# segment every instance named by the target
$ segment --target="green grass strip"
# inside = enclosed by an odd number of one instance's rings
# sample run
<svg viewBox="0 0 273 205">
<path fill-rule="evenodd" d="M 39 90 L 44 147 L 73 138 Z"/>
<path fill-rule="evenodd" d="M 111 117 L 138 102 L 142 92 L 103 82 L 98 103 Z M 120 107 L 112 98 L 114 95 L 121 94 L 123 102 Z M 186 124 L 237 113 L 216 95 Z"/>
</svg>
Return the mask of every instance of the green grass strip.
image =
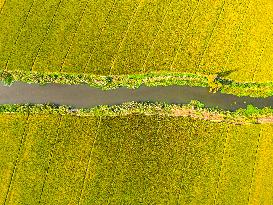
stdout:
<svg viewBox="0 0 273 205">
<path fill-rule="evenodd" d="M 26 104 L 22 105 L 18 104 L 10 105 L 0 105 L 0 113 L 19 113 L 27 115 L 28 114 L 58 114 L 65 115 L 88 116 L 94 116 L 98 117 L 105 116 L 116 116 L 139 115 L 178 116 L 188 117 L 216 122 L 225 122 L 235 124 L 253 124 L 273 123 L 273 108 L 267 107 L 260 109 L 248 104 L 247 109 L 239 109 L 235 111 L 226 111 L 216 108 L 206 108 L 204 104 L 198 101 L 193 100 L 190 104 L 185 105 L 161 103 L 155 103 L 145 102 L 141 103 L 137 102 L 129 102 L 118 105 L 103 105 L 90 108 L 84 108 L 78 109 L 68 106 L 62 106 L 51 104 Z"/>
</svg>

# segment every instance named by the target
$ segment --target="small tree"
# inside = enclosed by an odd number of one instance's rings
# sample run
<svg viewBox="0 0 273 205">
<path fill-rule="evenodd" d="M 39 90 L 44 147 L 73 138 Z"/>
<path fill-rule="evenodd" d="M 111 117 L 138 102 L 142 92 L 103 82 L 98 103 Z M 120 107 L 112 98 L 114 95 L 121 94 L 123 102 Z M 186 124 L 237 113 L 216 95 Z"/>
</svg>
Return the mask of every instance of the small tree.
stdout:
<svg viewBox="0 0 273 205">
<path fill-rule="evenodd" d="M 217 74 L 212 74 L 214 75 L 209 75 L 207 76 L 209 88 L 210 88 L 210 92 L 213 92 L 214 93 L 219 90 L 222 86 L 223 85 L 219 82 L 217 80 L 218 77 Z"/>
</svg>

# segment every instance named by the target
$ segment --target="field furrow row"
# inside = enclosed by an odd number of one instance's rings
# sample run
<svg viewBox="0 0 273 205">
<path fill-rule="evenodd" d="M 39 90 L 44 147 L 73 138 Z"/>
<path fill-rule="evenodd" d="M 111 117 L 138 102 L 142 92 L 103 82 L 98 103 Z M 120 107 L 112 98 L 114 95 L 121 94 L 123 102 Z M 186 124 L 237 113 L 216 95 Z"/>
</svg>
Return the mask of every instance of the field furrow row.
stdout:
<svg viewBox="0 0 273 205">
<path fill-rule="evenodd" d="M 176 1 L 172 0 L 171 0 L 168 6 L 166 6 L 166 10 L 163 16 L 162 22 L 160 24 L 158 31 L 157 31 L 151 44 L 149 47 L 148 51 L 146 55 L 146 57 L 144 57 L 145 61 L 144 59 L 142 66 L 140 67 L 144 70 L 141 71 L 145 73 L 147 61 L 149 58 L 151 53 L 154 48 L 154 46 L 157 42 L 159 34 L 162 32 L 163 26 L 165 26 L 165 21 L 168 16 L 169 13 L 172 7 L 171 8 L 172 4 Z"/>
<path fill-rule="evenodd" d="M 27 17 L 34 1 L 35 0 L 28 0 L 24 1 L 19 1 L 21 2 L 13 1 L 8 1 L 6 2 L 1 14 L 0 23 L 1 32 L 0 33 L 0 66 L 1 70 L 5 69 L 7 63 L 12 53 L 12 49 L 14 53 L 19 48 L 15 47 L 14 47 L 17 40 L 20 35 L 20 31 L 22 31 L 22 28 L 26 22 Z M 13 15 L 16 14 L 18 15 Z"/>
<path fill-rule="evenodd" d="M 1 17 L 2 11 L 6 3 L 6 0 L 1 0 L 0 5 L 0 15 Z"/>
<path fill-rule="evenodd" d="M 94 44 L 87 38 L 81 39 L 83 40 L 88 39 L 88 40 L 85 45 L 86 46 L 80 47 L 78 48 L 77 52 L 80 52 L 81 50 L 85 51 L 85 47 L 89 47 L 92 49 L 88 49 L 86 53 L 87 59 L 86 57 L 82 64 L 80 64 L 83 69 L 83 72 L 86 73 L 86 70 L 91 60 L 96 48 L 97 47 L 102 35 L 107 27 L 107 24 L 110 17 L 115 10 L 117 5 L 117 0 L 113 0 L 113 2 L 110 2 L 108 8 L 106 3 L 106 7 L 101 7 L 97 8 L 100 5 L 96 5 L 96 6 L 97 11 L 100 16 L 96 16 L 98 20 L 96 21 L 98 21 L 96 25 L 91 25 L 93 26 L 92 29 L 97 26 L 97 27 L 99 31 L 97 35 L 97 36 L 94 37 Z M 82 37 L 87 37 L 85 36 L 90 34 L 89 33 L 85 33 L 86 31 L 84 30 L 84 36 Z M 107 15 L 103 15 L 105 10 L 107 11 Z M 74 63 L 76 64 L 78 63 L 77 60 L 76 58 Z M 96 34 L 96 32 L 92 30 L 90 33 L 92 32 Z M 91 46 L 88 45 L 91 44 Z M 85 54 L 84 52 L 83 55 Z"/>
<path fill-rule="evenodd" d="M 209 35 L 206 39 L 204 44 L 204 48 L 202 52 L 201 50 L 200 60 L 198 60 L 198 66 L 196 67 L 200 68 L 200 66 L 201 66 L 205 55 L 210 46 L 211 41 L 215 31 L 217 28 L 220 20 L 222 20 L 221 16 L 222 17 L 224 10 L 226 2 L 227 4 L 226 0 L 225 0 L 222 5 L 219 12 L 218 16 L 214 25 L 212 29 L 212 30 Z"/>
<path fill-rule="evenodd" d="M 78 202 L 79 205 L 81 204 L 85 189 L 86 184 L 87 176 L 90 176 L 89 172 L 90 166 L 92 160 L 94 148 L 95 148 L 95 144 L 97 139 L 97 137 L 99 133 L 102 119 L 101 120 L 101 116 L 98 121 L 97 130 L 96 130 L 94 135 L 95 135 L 93 140 L 92 145 L 89 150 L 88 153 L 88 157 L 87 157 L 88 159 L 85 170 L 84 175 L 84 176 L 81 188 L 80 189 L 80 193 L 79 197 Z"/>
<path fill-rule="evenodd" d="M 22 147 L 22 141 L 24 133 L 25 128 L 26 116 L 22 115 L 14 116 L 8 115 L 4 118 L 0 118 L 0 128 L 1 132 L 0 145 L 0 185 L 1 189 L 0 198 L 0 203 L 3 204 L 7 199 L 7 195 L 9 191 L 11 184 L 11 179 L 14 174 L 15 165 L 18 160 L 19 154 L 18 150 L 20 151 Z"/>
<path fill-rule="evenodd" d="M 73 35 L 72 40 L 70 44 L 63 60 L 62 59 L 61 67 L 60 71 L 62 71 L 64 65 L 68 55 L 71 49 L 71 48 L 73 45 L 75 37 L 76 36 L 80 26 L 86 10 L 89 2 L 87 1 L 86 1 L 82 14 L 81 14 L 79 22 L 77 27 Z"/>
<path fill-rule="evenodd" d="M 123 46 L 125 42 L 129 32 L 130 32 L 132 25 L 133 27 L 134 21 L 135 19 L 138 13 L 138 12 L 141 8 L 144 3 L 145 0 L 140 0 L 140 1 L 137 6 L 135 10 L 134 12 L 133 10 L 133 14 L 131 18 L 132 19 L 129 19 L 127 28 L 126 29 L 124 32 L 124 34 L 121 40 L 117 45 L 118 45 L 116 50 L 117 50 L 115 55 L 112 57 L 110 65 L 110 69 L 109 73 L 111 76 L 111 73 L 116 62 L 121 49 L 122 49 Z"/>
<path fill-rule="evenodd" d="M 55 8 L 56 8 L 52 17 L 46 29 L 44 34 L 38 47 L 38 49 L 31 64 L 31 71 L 33 71 L 35 66 L 35 64 L 43 46 L 47 37 L 49 33 L 56 16 L 57 16 L 58 13 L 61 5 L 63 1 L 64 0 L 60 0 Z M 32 40 L 32 37 L 31 38 Z"/>
<path fill-rule="evenodd" d="M 25 121 L 24 127 L 21 133 L 20 134 L 18 133 L 21 137 L 19 147 L 17 152 L 16 155 L 15 161 L 14 161 L 11 175 L 9 179 L 9 183 L 8 184 L 7 189 L 3 203 L 4 204 L 9 203 L 9 202 L 14 195 L 13 194 L 12 190 L 15 182 L 14 181 L 15 178 L 18 171 L 18 165 L 22 159 L 23 151 L 26 145 L 25 146 L 27 136 L 28 134 L 29 121 L 29 117 L 28 115 Z"/>
<path fill-rule="evenodd" d="M 251 191 L 250 196 L 249 204 L 272 204 L 273 200 L 272 184 L 271 181 L 273 175 L 272 162 L 271 164 L 272 157 L 272 153 L 273 143 L 272 136 L 271 131 L 272 133 L 273 127 L 270 125 L 263 125 L 261 129 L 260 144 L 257 155 L 257 161 L 253 182 L 253 187 Z"/>
<path fill-rule="evenodd" d="M 40 205 L 44 191 L 45 185 L 47 181 L 50 171 L 51 163 L 54 156 L 54 153 L 57 143 L 59 143 L 58 138 L 60 135 L 61 125 L 60 127 L 62 118 L 60 116 L 60 119 L 58 119 L 57 129 L 55 131 L 55 135 L 53 143 L 52 143 L 49 151 L 48 164 L 45 171 L 45 175 L 43 180 L 42 181 L 42 186 L 41 191 L 39 195 L 38 202 Z"/>
<path fill-rule="evenodd" d="M 21 35 L 23 30 L 30 15 L 32 11 L 34 3 L 35 3 L 35 0 L 33 0 L 31 6 L 30 6 L 22 25 L 19 29 L 18 34 L 15 39 L 14 45 L 10 46 L 12 47 L 11 52 L 7 59 L 7 61 L 5 65 L 4 70 L 7 70 L 11 56 L 13 55 L 14 49 L 17 49 L 17 43 Z"/>
<path fill-rule="evenodd" d="M 191 12 L 191 10 L 193 10 L 193 12 L 191 13 L 188 14 L 189 18 L 189 19 L 186 25 L 187 25 L 186 29 L 183 33 L 182 31 L 182 35 L 183 37 L 179 41 L 178 48 L 173 50 L 176 50 L 172 61 L 170 65 L 171 70 L 174 70 L 175 63 L 177 60 L 179 54 L 181 50 L 185 40 L 187 38 L 187 34 L 193 22 L 196 15 L 197 10 L 198 11 L 200 4 L 204 3 L 203 2 L 202 0 L 198 0 L 197 2 L 196 0 L 196 5 L 191 5 L 192 7 L 194 9 L 189 9 L 192 8 L 190 7 L 186 9 L 189 10 Z M 180 37 L 181 35 L 181 34 L 179 35 Z M 185 23 L 184 21 L 183 23 Z"/>
</svg>

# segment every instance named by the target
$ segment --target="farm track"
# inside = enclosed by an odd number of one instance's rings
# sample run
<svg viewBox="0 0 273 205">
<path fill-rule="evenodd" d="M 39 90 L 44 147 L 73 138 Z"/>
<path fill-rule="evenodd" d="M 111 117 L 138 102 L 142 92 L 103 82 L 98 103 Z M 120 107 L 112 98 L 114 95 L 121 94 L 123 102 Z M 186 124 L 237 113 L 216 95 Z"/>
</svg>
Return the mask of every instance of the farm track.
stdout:
<svg viewBox="0 0 273 205">
<path fill-rule="evenodd" d="M 83 194 L 83 189 L 86 178 L 87 170 L 87 168 L 85 168 L 85 171 L 83 181 L 81 185 L 80 193 L 78 197 L 80 199 L 77 199 L 78 205 L 80 202 L 81 198 Z M 81 137 L 85 137 L 89 135 L 88 131 L 85 131 L 85 129 L 82 133 Z M 87 165 L 88 167 L 89 162 L 89 158 L 88 157 Z M 95 134 L 95 138 L 97 135 L 97 131 Z M 92 145 L 95 143 L 93 141 Z M 93 146 L 91 146 L 91 150 L 92 148 Z M 98 132 L 98 129 L 97 130 Z"/>
</svg>

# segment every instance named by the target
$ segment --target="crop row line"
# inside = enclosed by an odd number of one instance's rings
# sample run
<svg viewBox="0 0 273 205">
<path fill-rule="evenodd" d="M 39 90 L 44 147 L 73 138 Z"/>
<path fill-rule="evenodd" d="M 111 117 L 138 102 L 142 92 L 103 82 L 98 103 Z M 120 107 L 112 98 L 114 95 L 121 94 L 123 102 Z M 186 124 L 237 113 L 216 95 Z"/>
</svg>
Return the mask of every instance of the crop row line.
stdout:
<svg viewBox="0 0 273 205">
<path fill-rule="evenodd" d="M 145 0 L 140 0 L 140 2 L 135 10 L 135 11 L 131 19 L 125 32 L 124 36 L 121 41 L 118 45 L 119 45 L 116 53 L 111 61 L 110 72 L 109 70 L 109 75 L 111 75 L 112 70 L 118 58 L 118 56 L 127 37 L 131 27 L 133 26 L 134 19 L 135 19 L 137 15 L 139 10 L 143 4 L 144 4 Z"/>
<path fill-rule="evenodd" d="M 255 157 L 254 164 L 252 172 L 251 181 L 249 190 L 248 199 L 248 204 L 250 204 L 251 195 L 254 181 L 254 179 L 256 171 L 257 162 L 258 154 L 259 147 L 260 145 L 261 133 L 260 133 L 259 132 L 258 141 L 257 139 L 257 144 L 255 152 Z M 260 131 L 261 132 L 261 129 Z"/>
<path fill-rule="evenodd" d="M 184 33 L 183 39 L 182 37 L 179 43 L 178 42 L 178 47 L 176 52 L 174 56 L 174 58 L 170 67 L 171 71 L 174 67 L 174 65 L 177 59 L 178 55 L 179 52 L 186 37 L 186 35 L 194 19 L 194 17 L 199 7 L 200 3 L 203 0 L 199 0 L 191 16 L 190 17 L 188 22 L 187 25 L 186 31 Z"/>
<path fill-rule="evenodd" d="M 37 53 L 34 58 L 33 61 L 30 71 L 32 71 L 34 66 L 39 54 L 42 47 L 45 41 L 46 37 L 48 34 L 50 30 L 52 24 L 57 14 L 60 7 L 61 3 L 63 0 L 60 0 L 57 6 L 53 16 L 49 24 L 45 34 L 37 52 Z"/>
<path fill-rule="evenodd" d="M 224 10 L 224 8 L 226 1 L 224 1 L 221 7 L 221 9 L 216 21 L 210 34 L 209 33 L 209 37 L 205 40 L 205 47 L 201 55 L 198 67 L 199 69 L 201 65 L 205 55 L 207 51 L 210 46 L 210 43 L 213 35 L 216 29 L 219 24 L 220 19 L 222 14 Z"/>
<path fill-rule="evenodd" d="M 220 185 L 223 172 L 224 161 L 227 150 L 229 138 L 229 134 L 228 131 L 225 139 L 224 146 L 224 148 L 223 149 L 221 162 L 220 169 L 217 182 L 216 191 L 214 198 L 214 203 L 212 204 L 216 204 L 219 191 L 219 189 Z"/>
<path fill-rule="evenodd" d="M 111 162 L 110 169 L 113 169 L 113 171 L 110 178 L 109 183 L 110 184 L 109 187 L 109 191 L 111 194 L 111 189 L 113 189 L 113 187 L 115 184 L 115 178 L 117 171 L 117 167 L 118 163 L 116 161 L 118 160 L 115 160 L 112 164 Z M 115 146 L 118 151 L 117 152 L 117 156 L 119 159 L 119 156 L 120 152 L 119 152 L 121 149 L 121 138 L 118 138 L 120 139 L 116 142 Z M 127 125 L 127 122 L 126 123 Z"/>
<path fill-rule="evenodd" d="M 255 67 L 252 75 L 252 81 L 254 81 L 254 78 L 258 67 L 264 54 L 264 52 L 268 44 L 269 36 L 270 36 L 273 24 L 273 22 L 270 26 L 269 30 L 264 43 L 260 54 Z"/>
<path fill-rule="evenodd" d="M 82 186 L 79 199 L 78 204 L 80 205 L 81 203 L 84 192 L 86 181 L 89 170 L 90 164 L 92 157 L 96 141 L 97 141 L 97 136 L 98 136 L 102 121 L 102 117 L 100 115 L 99 120 L 96 133 L 94 137 L 94 140 L 91 148 L 89 153 L 88 160 L 85 172 Z"/>
<path fill-rule="evenodd" d="M 0 17 L 2 14 L 2 12 L 6 3 L 6 0 L 4 0 L 3 5 L 1 6 L 0 13 Z"/>
<path fill-rule="evenodd" d="M 6 71 L 11 57 L 15 47 L 18 41 L 19 37 L 20 37 L 24 27 L 25 27 L 27 20 L 31 12 L 31 10 L 34 4 L 35 0 L 33 0 L 31 5 L 23 22 L 22 26 L 20 27 L 19 32 L 16 38 L 10 53 L 9 55 L 6 63 L 4 69 Z"/>
<path fill-rule="evenodd" d="M 243 17 L 239 24 L 239 25 L 236 31 L 235 38 L 230 50 L 227 55 L 227 61 L 226 59 L 225 67 L 227 66 L 230 61 L 230 57 L 235 47 L 238 37 L 239 37 L 239 33 L 241 30 L 247 15 L 246 15 L 249 9 L 251 4 L 251 0 L 249 0 L 247 6 L 243 15 Z"/>
<path fill-rule="evenodd" d="M 51 162 L 53 158 L 53 154 L 57 143 L 58 143 L 58 139 L 60 131 L 60 127 L 62 119 L 62 116 L 60 115 L 59 121 L 56 133 L 56 137 L 55 142 L 52 147 L 50 151 L 49 159 L 48 161 L 48 165 L 46 171 L 45 176 L 42 187 L 41 192 L 40 194 L 38 203 L 40 204 L 41 202 L 42 196 L 44 192 L 44 188 L 47 180 L 48 178 L 49 171 L 51 166 Z"/>
<path fill-rule="evenodd" d="M 86 64 L 85 64 L 83 73 L 85 73 L 92 56 L 92 55 L 94 52 L 98 42 L 99 42 L 100 38 L 101 38 L 102 34 L 106 28 L 106 24 L 111 14 L 115 7 L 118 0 L 114 0 L 113 4 L 112 4 L 111 8 L 108 13 L 102 26 L 102 30 L 101 28 L 98 38 L 97 37 L 96 42 L 93 47 L 90 51 Z"/>
<path fill-rule="evenodd" d="M 21 153 L 24 146 L 24 144 L 26 140 L 27 134 L 26 130 L 29 125 L 29 111 L 27 114 L 26 121 L 24 127 L 22 136 L 20 142 L 19 148 L 17 153 L 16 160 L 15 160 L 13 169 L 9 183 L 5 198 L 4 203 L 5 204 L 7 203 L 9 194 L 12 188 L 13 179 L 14 179 L 16 172 L 18 163 L 20 159 Z"/>
<path fill-rule="evenodd" d="M 81 137 L 84 138 L 87 136 L 91 135 L 90 134 L 87 130 L 83 129 L 82 128 L 82 132 Z M 89 127 L 88 123 L 85 122 L 84 124 L 85 126 Z M 82 189 L 81 187 L 79 199 L 81 197 Z M 82 164 L 83 161 L 82 157 L 80 161 Z M 87 168 L 85 168 L 85 171 L 84 176 L 85 176 Z M 89 156 L 89 149 L 87 149 L 88 153 L 88 158 Z M 78 118 L 81 118 L 79 115 Z M 92 144 L 93 146 L 94 141 Z M 82 186 L 83 188 L 83 185 Z M 79 201 L 78 202 L 79 204 Z"/>
<path fill-rule="evenodd" d="M 77 34 L 79 28 L 83 19 L 85 12 L 88 6 L 89 1 L 87 0 L 82 13 L 80 17 L 80 19 L 77 27 L 73 35 L 71 43 L 69 46 L 69 47 L 63 60 L 61 65 L 60 72 L 62 71 L 64 64 L 67 58 L 74 43 L 74 40 Z"/>
<path fill-rule="evenodd" d="M 159 28 L 153 40 L 152 45 L 151 45 L 146 57 L 146 58 L 142 66 L 143 72 L 147 71 L 146 70 L 146 67 L 147 61 L 153 48 L 154 48 L 154 45 L 157 40 L 157 38 L 159 34 L 162 30 L 162 26 L 164 25 L 165 21 L 170 9 L 173 2 L 173 0 L 171 0 L 167 8 L 163 18 L 162 23 L 161 23 Z"/>
</svg>

